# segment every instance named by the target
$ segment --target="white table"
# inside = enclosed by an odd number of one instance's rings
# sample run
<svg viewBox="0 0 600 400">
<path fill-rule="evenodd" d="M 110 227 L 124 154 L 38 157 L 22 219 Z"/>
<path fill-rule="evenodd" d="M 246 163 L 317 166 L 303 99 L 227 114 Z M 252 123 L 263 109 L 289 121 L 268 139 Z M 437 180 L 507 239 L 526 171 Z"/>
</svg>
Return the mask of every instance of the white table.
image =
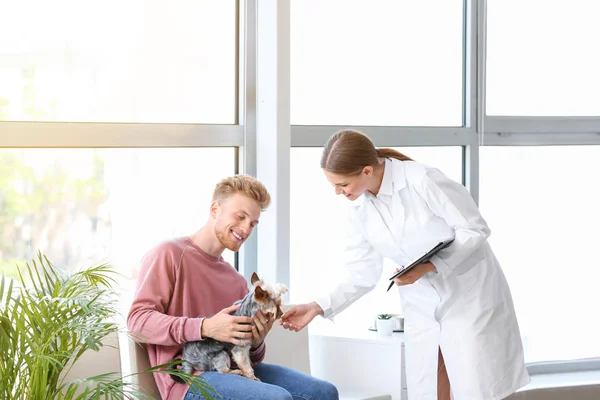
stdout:
<svg viewBox="0 0 600 400">
<path fill-rule="evenodd" d="M 342 392 L 349 393 L 387 393 L 391 395 L 393 400 L 407 400 L 404 365 L 404 332 L 395 333 L 390 337 L 381 337 L 376 332 L 368 330 L 367 327 L 340 327 L 328 322 L 312 326 L 309 332 L 310 348 L 310 363 L 313 376 L 330 381 Z"/>
</svg>

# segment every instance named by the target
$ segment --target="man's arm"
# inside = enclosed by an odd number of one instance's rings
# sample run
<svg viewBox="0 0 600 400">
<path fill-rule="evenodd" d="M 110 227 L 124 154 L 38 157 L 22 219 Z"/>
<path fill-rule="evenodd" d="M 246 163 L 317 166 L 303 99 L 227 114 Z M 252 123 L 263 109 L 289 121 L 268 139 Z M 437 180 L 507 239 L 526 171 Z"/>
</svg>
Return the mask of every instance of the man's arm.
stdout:
<svg viewBox="0 0 600 400">
<path fill-rule="evenodd" d="M 179 259 L 173 250 L 169 248 L 169 244 L 163 244 L 154 249 L 143 259 L 138 278 L 137 292 L 128 315 L 127 324 L 129 331 L 133 334 L 136 341 L 146 343 L 167 346 L 181 345 L 186 342 L 201 340 L 201 329 L 204 318 L 174 317 L 166 314 L 167 307 L 172 296 Z"/>
<path fill-rule="evenodd" d="M 261 362 L 264 360 L 266 353 L 266 345 L 264 341 L 255 349 L 251 348 L 250 353 L 250 359 L 253 365 Z"/>
</svg>

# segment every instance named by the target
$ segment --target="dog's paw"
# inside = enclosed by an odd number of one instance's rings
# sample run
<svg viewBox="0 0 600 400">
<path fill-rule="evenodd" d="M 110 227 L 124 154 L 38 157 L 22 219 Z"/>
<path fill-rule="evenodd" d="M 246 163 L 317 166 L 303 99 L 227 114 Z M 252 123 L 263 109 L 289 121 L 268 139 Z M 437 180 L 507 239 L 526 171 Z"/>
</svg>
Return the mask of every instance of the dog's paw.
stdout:
<svg viewBox="0 0 600 400">
<path fill-rule="evenodd" d="M 252 376 L 248 376 L 248 378 L 253 380 L 256 381 L 261 382 L 260 379 L 259 379 L 254 375 L 250 375 Z"/>
</svg>

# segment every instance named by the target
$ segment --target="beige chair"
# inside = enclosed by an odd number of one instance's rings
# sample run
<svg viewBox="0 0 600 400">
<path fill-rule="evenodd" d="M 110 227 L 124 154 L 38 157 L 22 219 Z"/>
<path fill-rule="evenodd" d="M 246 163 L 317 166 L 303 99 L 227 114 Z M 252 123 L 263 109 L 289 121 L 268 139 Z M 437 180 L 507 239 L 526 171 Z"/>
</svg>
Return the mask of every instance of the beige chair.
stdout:
<svg viewBox="0 0 600 400">
<path fill-rule="evenodd" d="M 151 368 L 147 351 L 145 345 L 134 342 L 131 338 L 127 338 L 128 343 L 130 367 L 130 373 L 141 372 Z M 156 399 L 160 400 L 161 398 L 160 394 L 154 379 L 153 374 L 149 373 L 134 375 L 132 378 L 133 383 L 137 385 L 141 390 L 145 391 L 148 395 L 152 396 Z"/>
</svg>

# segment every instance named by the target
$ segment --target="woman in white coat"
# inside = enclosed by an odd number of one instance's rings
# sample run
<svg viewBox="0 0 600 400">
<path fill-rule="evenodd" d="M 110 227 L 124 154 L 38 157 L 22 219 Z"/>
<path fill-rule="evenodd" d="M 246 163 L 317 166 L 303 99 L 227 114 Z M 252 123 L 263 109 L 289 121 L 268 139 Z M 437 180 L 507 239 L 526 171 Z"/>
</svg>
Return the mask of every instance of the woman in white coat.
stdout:
<svg viewBox="0 0 600 400">
<path fill-rule="evenodd" d="M 421 256 L 439 242 L 454 237 L 453 243 L 429 261 L 422 264 L 394 281 L 399 285 L 405 319 L 407 389 L 410 400 L 433 399 L 480 400 L 503 399 L 528 383 L 529 379 L 524 363 L 523 348 L 510 291 L 502 270 L 487 241 L 490 231 L 472 198 L 464 186 L 449 179 L 438 170 L 416 162 L 392 149 L 377 149 L 366 135 L 356 131 L 345 130 L 332 135 L 322 152 L 321 167 L 337 193 L 346 196 L 351 202 L 345 255 L 346 275 L 332 291 L 311 303 L 293 306 L 280 321 L 285 328 L 296 331 L 302 329 L 318 315 L 332 318 L 375 287 L 381 277 L 383 256 L 405 266 Z"/>
</svg>

